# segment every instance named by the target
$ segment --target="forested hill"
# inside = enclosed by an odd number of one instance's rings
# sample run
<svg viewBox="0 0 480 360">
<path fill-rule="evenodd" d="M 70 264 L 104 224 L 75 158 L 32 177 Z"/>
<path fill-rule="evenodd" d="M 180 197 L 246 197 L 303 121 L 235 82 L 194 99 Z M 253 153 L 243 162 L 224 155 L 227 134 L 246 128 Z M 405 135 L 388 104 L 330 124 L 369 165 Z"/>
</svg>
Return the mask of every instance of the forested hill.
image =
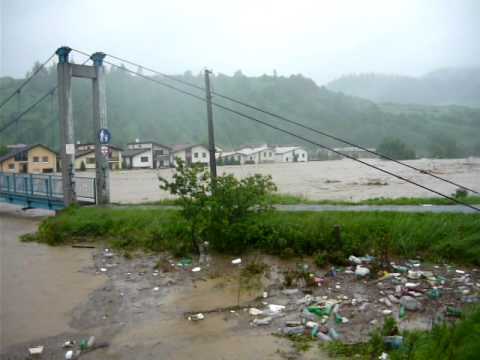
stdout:
<svg viewBox="0 0 480 360">
<path fill-rule="evenodd" d="M 340 94 L 318 86 L 311 80 L 299 75 L 284 77 L 269 76 L 247 77 L 238 72 L 234 76 L 218 75 L 212 77 L 213 87 L 216 91 L 283 115 L 311 126 L 351 140 L 362 145 L 376 147 L 385 137 L 394 136 L 414 147 L 419 155 L 427 155 L 431 144 L 438 143 L 437 139 L 449 139 L 459 145 L 468 153 L 479 147 L 480 110 L 458 107 L 437 108 L 433 107 L 417 108 L 378 105 L 372 102 Z M 107 115 L 114 143 L 121 145 L 136 139 L 151 140 L 166 144 L 193 142 L 205 142 L 207 138 L 206 111 L 204 103 L 123 71 L 118 69 L 107 72 Z M 301 142 L 293 138 L 216 108 L 214 112 L 215 133 L 217 144 L 228 148 L 248 143 L 296 144 Z M 58 115 L 55 95 L 53 107 L 55 113 L 51 113 L 52 102 L 48 99 L 22 119 L 19 124 L 0 134 L 0 143 L 30 143 L 41 142 L 58 147 Z M 75 79 L 73 85 L 73 106 L 76 141 L 86 142 L 93 140 L 91 84 L 87 80 Z M 55 71 L 51 67 L 34 79 L 22 92 L 20 99 L 22 107 L 28 106 L 55 84 Z M 232 104 L 227 104 L 238 110 L 289 129 L 324 144 L 342 146 L 319 136 L 287 126 L 276 120 Z M 10 94 L 21 81 L 3 77 L 0 81 L 0 101 Z M 17 98 L 1 110 L 0 124 L 6 123 L 17 109 Z M 203 86 L 203 76 L 187 72 L 177 78 Z M 194 89 L 183 88 L 204 97 L 203 92 Z M 214 102 L 226 103 L 219 98 L 214 96 Z M 183 86 L 167 80 L 161 79 L 176 86 Z"/>
<path fill-rule="evenodd" d="M 458 105 L 480 107 L 480 66 L 470 68 L 454 68 L 438 70 L 417 78 L 411 77 L 376 74 L 362 74 L 345 76 L 337 80 L 331 82 L 326 86 L 331 90 L 371 100 L 377 102 L 390 102 L 408 104 L 441 105 Z"/>
</svg>

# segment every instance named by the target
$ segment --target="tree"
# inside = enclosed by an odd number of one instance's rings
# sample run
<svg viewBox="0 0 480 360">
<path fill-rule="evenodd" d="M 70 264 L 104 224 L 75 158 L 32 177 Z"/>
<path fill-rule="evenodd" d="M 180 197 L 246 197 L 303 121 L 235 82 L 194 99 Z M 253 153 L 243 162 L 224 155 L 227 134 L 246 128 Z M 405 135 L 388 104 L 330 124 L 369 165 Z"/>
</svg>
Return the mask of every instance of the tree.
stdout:
<svg viewBox="0 0 480 360">
<path fill-rule="evenodd" d="M 8 149 L 7 146 L 3 145 L 0 144 L 0 156 L 6 155 L 8 153 Z"/>
<path fill-rule="evenodd" d="M 458 145 L 456 141 L 453 137 L 443 134 L 439 134 L 431 137 L 429 148 L 430 156 L 434 158 L 459 158 L 463 156 L 464 152 Z"/>
<path fill-rule="evenodd" d="M 242 251 L 245 247 L 245 233 L 240 230 L 252 215 L 264 212 L 272 209 L 269 195 L 277 189 L 270 176 L 254 175 L 239 180 L 231 174 L 219 176 L 213 181 L 208 171 L 203 167 L 196 164 L 188 168 L 181 159 L 176 158 L 176 171 L 171 182 L 159 176 L 160 188 L 168 191 L 178 197 L 178 203 L 181 207 L 181 214 L 188 224 L 193 249 L 199 253 L 199 245 L 201 241 L 208 241 L 213 248 L 222 251 L 228 250 L 235 251 Z"/>
<path fill-rule="evenodd" d="M 86 171 L 86 165 L 84 161 L 82 161 L 80 165 L 80 166 L 79 170 L 82 171 Z"/>
<path fill-rule="evenodd" d="M 378 147 L 377 150 L 379 153 L 387 156 L 396 160 L 400 160 L 415 159 L 416 154 L 414 149 L 409 147 L 403 142 L 400 139 L 391 137 L 386 137 Z"/>
</svg>

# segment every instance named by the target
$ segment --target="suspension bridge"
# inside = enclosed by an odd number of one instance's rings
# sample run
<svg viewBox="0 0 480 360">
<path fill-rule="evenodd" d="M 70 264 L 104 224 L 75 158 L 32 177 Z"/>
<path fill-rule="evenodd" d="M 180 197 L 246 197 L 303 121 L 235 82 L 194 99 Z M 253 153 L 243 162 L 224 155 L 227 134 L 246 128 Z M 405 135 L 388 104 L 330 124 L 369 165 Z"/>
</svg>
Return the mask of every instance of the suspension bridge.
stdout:
<svg viewBox="0 0 480 360">
<path fill-rule="evenodd" d="M 41 207 L 51 209 L 61 209 L 74 203 L 103 205 L 110 202 L 109 172 L 107 154 L 102 150 L 110 141 L 105 136 L 108 131 L 104 63 L 206 104 L 206 108 L 210 157 L 210 170 L 212 177 L 216 176 L 215 146 L 213 120 L 213 107 L 232 114 L 241 119 L 253 122 L 352 160 L 451 201 L 479 213 L 480 208 L 412 180 L 406 177 L 336 150 L 319 142 L 316 137 L 319 135 L 362 150 L 405 167 L 475 194 L 480 192 L 476 190 L 364 147 L 342 138 L 291 119 L 211 89 L 210 82 L 210 71 L 205 70 L 205 86 L 203 87 L 163 73 L 148 67 L 123 58 L 101 52 L 90 53 L 64 46 L 59 48 L 43 63 L 13 92 L 0 102 L 0 109 L 21 93 L 22 89 L 56 56 L 58 57 L 57 70 L 57 83 L 42 96 L 12 119 L 0 125 L 0 134 L 21 121 L 25 115 L 56 92 L 58 97 L 60 134 L 60 163 L 61 175 L 23 174 L 0 172 L 0 200 L 22 205 L 26 208 Z M 97 135 L 95 141 L 95 177 L 78 177 L 74 171 L 75 140 L 71 90 L 73 78 L 89 79 L 92 83 L 93 105 L 93 127 Z M 245 113 L 239 107 L 252 110 L 261 115 L 278 120 L 302 130 L 306 130 L 313 136 L 301 135 L 295 131 Z M 70 52 L 75 52 L 87 58 L 81 65 L 70 62 Z M 128 68 L 122 65 L 126 64 L 151 72 L 155 77 Z M 205 95 L 199 95 L 188 89 L 200 90 Z M 212 101 L 212 95 L 224 102 Z M 93 65 L 85 65 L 90 60 Z M 158 76 L 169 81 L 159 80 Z M 121 65 L 112 61 L 120 61 Z M 228 104 L 236 104 L 235 108 Z"/>
</svg>

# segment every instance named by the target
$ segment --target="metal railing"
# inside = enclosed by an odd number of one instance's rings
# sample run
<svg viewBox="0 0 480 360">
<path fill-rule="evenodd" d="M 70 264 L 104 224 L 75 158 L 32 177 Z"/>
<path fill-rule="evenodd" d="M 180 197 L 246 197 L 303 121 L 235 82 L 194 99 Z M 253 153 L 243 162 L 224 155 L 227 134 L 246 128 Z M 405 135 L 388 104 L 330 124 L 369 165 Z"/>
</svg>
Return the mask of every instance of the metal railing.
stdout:
<svg viewBox="0 0 480 360">
<path fill-rule="evenodd" d="M 0 172 L 0 194 L 14 196 L 21 196 L 27 198 L 42 198 L 46 200 L 62 201 L 63 197 L 63 188 L 62 177 L 57 175 L 37 174 L 21 174 Z M 74 182 L 76 196 L 79 201 L 95 203 L 96 201 L 95 178 L 81 177 L 75 177 Z"/>
</svg>

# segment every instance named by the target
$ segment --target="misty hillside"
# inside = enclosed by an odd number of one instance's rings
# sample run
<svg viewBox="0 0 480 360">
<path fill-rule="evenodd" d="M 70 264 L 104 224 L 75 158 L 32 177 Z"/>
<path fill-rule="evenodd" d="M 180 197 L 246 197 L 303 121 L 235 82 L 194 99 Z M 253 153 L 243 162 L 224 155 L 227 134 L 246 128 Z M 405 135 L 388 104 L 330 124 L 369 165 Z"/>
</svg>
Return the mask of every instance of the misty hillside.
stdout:
<svg viewBox="0 0 480 360">
<path fill-rule="evenodd" d="M 216 91 L 283 115 L 308 125 L 348 139 L 365 146 L 377 146 L 385 137 L 395 136 L 414 147 L 419 155 L 428 155 L 432 144 L 448 142 L 457 144 L 468 155 L 480 147 L 480 110 L 461 107 L 418 107 L 391 105 L 378 105 L 372 102 L 344 95 L 318 86 L 311 80 L 300 75 L 285 77 L 262 76 L 258 77 L 247 77 L 238 71 L 234 76 L 218 75 L 212 77 L 213 87 Z M 136 139 L 151 140 L 166 144 L 207 141 L 206 111 L 204 103 L 118 69 L 114 69 L 107 74 L 107 117 L 113 137 L 113 143 L 121 145 Z M 229 148 L 248 143 L 295 144 L 301 142 L 293 138 L 219 109 L 214 109 L 215 133 L 217 144 Z M 0 135 L 0 143 L 20 142 L 25 143 L 42 142 L 58 147 L 58 122 L 56 96 L 44 102 L 15 126 Z M 73 85 L 73 109 L 77 141 L 87 142 L 93 140 L 91 85 L 87 80 L 75 79 Z M 55 70 L 50 68 L 34 79 L 22 92 L 21 102 L 24 108 L 46 92 L 56 81 Z M 339 146 L 343 145 L 284 124 L 278 121 L 214 97 L 214 101 L 227 105 L 251 115 L 289 129 L 297 133 L 324 144 Z M 9 95 L 21 81 L 3 77 L 0 81 L 0 100 Z M 17 100 L 12 100 L 0 115 L 0 124 L 4 124 L 17 110 Z M 196 75 L 186 72 L 180 79 L 203 86 L 203 75 Z M 182 87 L 203 97 L 203 93 L 198 90 Z M 183 86 L 168 80 L 157 78 L 176 86 Z M 51 113 L 52 105 L 55 113 Z"/>
<path fill-rule="evenodd" d="M 364 74 L 344 76 L 337 80 L 331 82 L 326 86 L 331 90 L 371 100 L 375 102 L 389 102 L 407 104 L 442 105 L 459 105 L 480 107 L 480 67 L 474 68 L 451 68 L 438 70 L 417 78 L 413 77 L 385 75 L 379 74 Z"/>
</svg>

